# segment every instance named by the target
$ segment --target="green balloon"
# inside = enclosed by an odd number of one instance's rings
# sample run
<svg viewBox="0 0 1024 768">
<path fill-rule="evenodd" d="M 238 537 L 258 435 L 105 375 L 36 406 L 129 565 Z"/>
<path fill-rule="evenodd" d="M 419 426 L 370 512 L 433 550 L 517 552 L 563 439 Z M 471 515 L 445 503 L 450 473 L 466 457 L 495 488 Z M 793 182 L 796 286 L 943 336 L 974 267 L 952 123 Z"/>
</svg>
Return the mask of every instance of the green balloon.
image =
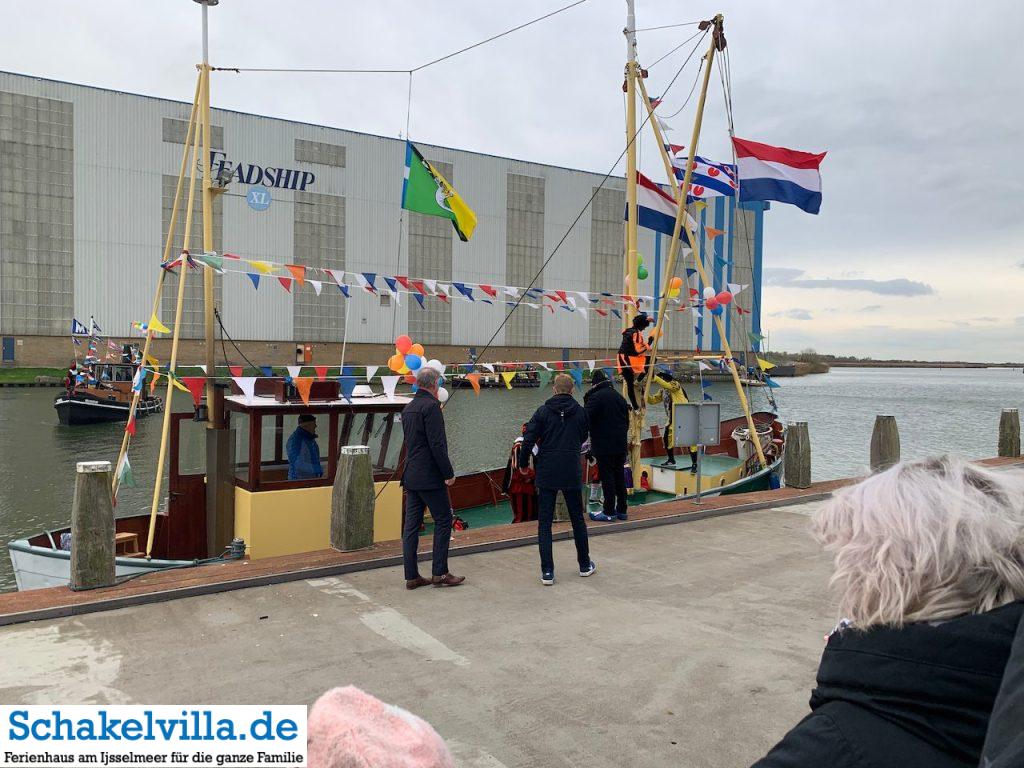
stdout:
<svg viewBox="0 0 1024 768">
<path fill-rule="evenodd" d="M 641 266 L 638 270 L 638 276 L 640 280 L 646 280 L 649 274 L 646 268 Z"/>
<path fill-rule="evenodd" d="M 637 263 L 638 267 L 642 267 L 644 263 L 643 256 L 639 254 L 637 254 Z"/>
</svg>

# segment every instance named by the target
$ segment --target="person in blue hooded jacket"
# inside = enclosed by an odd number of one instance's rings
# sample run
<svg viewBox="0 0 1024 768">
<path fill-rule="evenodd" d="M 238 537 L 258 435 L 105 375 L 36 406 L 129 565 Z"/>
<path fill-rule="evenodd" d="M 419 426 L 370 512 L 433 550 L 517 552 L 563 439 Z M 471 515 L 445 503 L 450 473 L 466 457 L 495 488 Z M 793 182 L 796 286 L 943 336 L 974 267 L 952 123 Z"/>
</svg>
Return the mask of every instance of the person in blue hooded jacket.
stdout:
<svg viewBox="0 0 1024 768">
<path fill-rule="evenodd" d="M 314 479 L 322 477 L 323 472 L 316 432 L 316 418 L 310 414 L 303 414 L 298 417 L 298 426 L 289 438 L 286 445 L 289 466 L 288 475 L 288 480 Z"/>
<path fill-rule="evenodd" d="M 575 382 L 567 374 L 558 374 L 553 383 L 554 395 L 538 408 L 527 425 L 523 441 L 520 446 L 520 466 L 525 466 L 523 459 L 530 456 L 536 444 L 540 447 L 535 459 L 536 485 L 539 495 L 538 535 L 543 585 L 554 584 L 554 566 L 552 550 L 552 525 L 556 500 L 559 491 L 563 494 L 571 521 L 576 549 L 580 576 L 587 577 L 595 572 L 596 566 L 590 557 L 582 494 L 581 447 L 589 435 L 587 415 L 583 408 L 571 395 Z"/>
</svg>

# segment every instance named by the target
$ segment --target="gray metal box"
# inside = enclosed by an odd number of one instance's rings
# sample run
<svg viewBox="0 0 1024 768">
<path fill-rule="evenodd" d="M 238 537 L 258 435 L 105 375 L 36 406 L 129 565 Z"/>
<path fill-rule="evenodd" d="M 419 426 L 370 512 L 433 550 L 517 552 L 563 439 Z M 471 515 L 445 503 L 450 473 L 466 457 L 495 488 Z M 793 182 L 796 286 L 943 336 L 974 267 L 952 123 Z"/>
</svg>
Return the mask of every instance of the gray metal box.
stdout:
<svg viewBox="0 0 1024 768">
<path fill-rule="evenodd" d="M 674 445 L 679 447 L 694 445 L 715 446 L 720 443 L 720 403 L 679 403 L 674 405 Z"/>
</svg>

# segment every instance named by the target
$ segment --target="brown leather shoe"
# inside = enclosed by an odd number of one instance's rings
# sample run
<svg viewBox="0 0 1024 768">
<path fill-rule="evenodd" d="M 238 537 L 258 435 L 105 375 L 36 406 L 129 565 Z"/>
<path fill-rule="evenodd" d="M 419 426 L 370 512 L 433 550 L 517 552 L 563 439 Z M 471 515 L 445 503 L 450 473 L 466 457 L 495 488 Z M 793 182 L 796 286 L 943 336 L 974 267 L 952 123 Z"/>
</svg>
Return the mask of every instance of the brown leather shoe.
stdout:
<svg viewBox="0 0 1024 768">
<path fill-rule="evenodd" d="M 448 573 L 441 576 L 436 576 L 432 577 L 432 582 L 434 587 L 454 587 L 462 584 L 465 580 L 465 576 L 456 576 L 450 573 Z"/>
<path fill-rule="evenodd" d="M 423 577 L 418 577 L 406 581 L 406 588 L 409 590 L 413 590 L 423 586 L 431 585 L 431 580 Z"/>
</svg>

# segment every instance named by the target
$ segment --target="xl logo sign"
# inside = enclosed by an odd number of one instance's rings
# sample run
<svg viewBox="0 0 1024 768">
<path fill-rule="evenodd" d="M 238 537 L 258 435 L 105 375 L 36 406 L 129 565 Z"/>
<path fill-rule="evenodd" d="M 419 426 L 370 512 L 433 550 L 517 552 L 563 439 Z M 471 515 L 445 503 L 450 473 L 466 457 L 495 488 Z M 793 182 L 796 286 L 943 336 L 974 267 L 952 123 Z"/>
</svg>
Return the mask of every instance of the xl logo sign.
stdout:
<svg viewBox="0 0 1024 768">
<path fill-rule="evenodd" d="M 252 210 L 261 211 L 265 211 L 271 205 L 272 199 L 269 190 L 262 186 L 254 186 L 248 192 L 246 196 L 247 203 Z"/>
</svg>

